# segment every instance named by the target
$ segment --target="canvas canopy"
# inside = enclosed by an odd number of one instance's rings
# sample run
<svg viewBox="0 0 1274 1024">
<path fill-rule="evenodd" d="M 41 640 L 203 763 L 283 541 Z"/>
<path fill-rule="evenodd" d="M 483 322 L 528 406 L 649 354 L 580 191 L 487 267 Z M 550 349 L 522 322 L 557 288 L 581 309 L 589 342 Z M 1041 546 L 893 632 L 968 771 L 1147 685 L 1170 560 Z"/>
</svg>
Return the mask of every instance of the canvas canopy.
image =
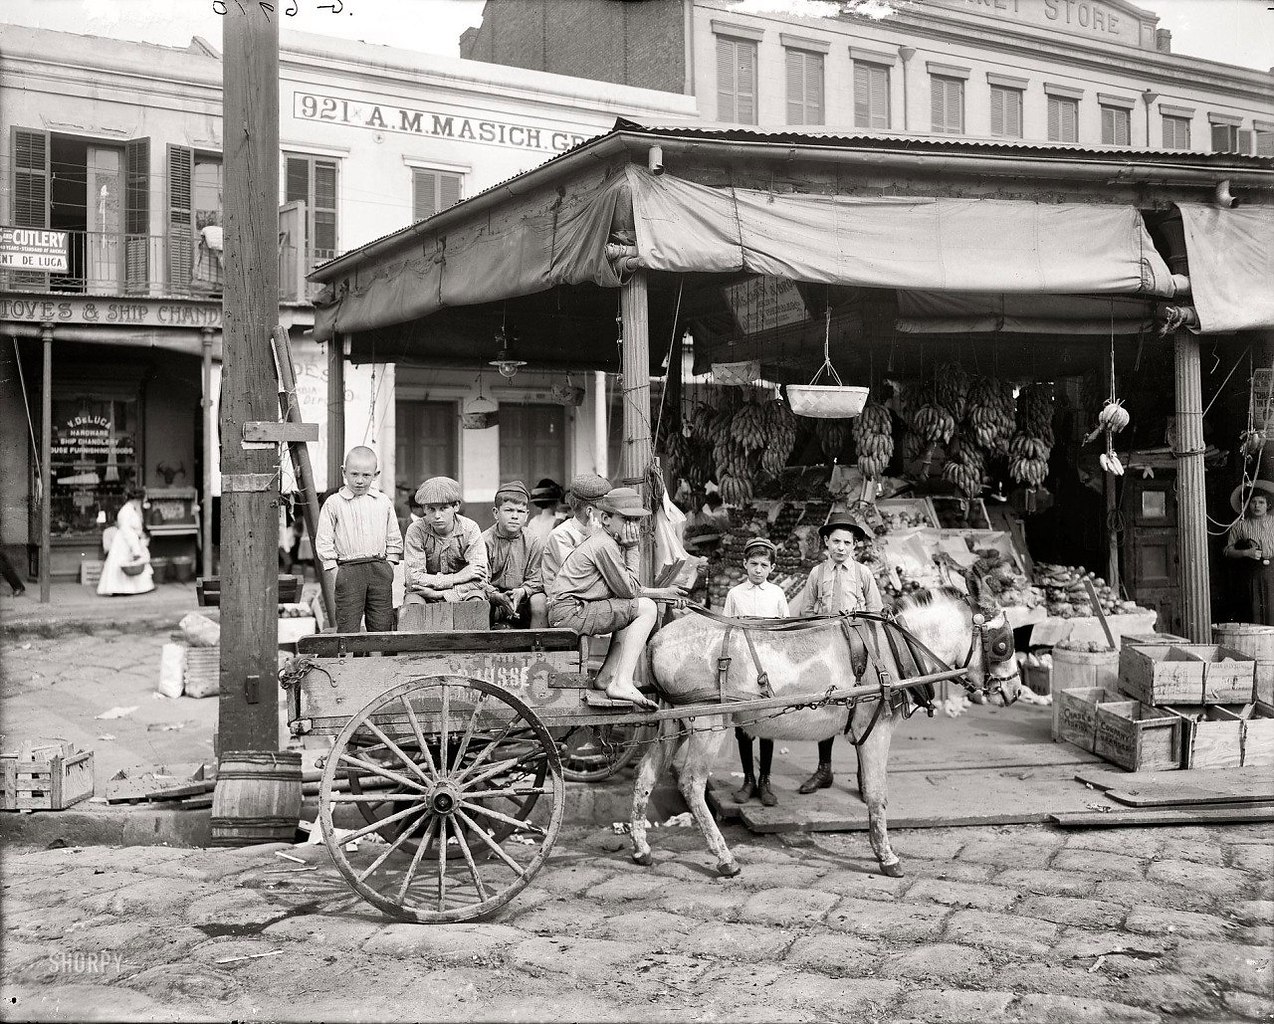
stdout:
<svg viewBox="0 0 1274 1024">
<path fill-rule="evenodd" d="M 1209 205 L 1180 203 L 1195 306 L 1202 333 L 1219 333 L 1251 329 L 1274 328 L 1274 207 L 1255 207 L 1223 208 Z"/>
</svg>

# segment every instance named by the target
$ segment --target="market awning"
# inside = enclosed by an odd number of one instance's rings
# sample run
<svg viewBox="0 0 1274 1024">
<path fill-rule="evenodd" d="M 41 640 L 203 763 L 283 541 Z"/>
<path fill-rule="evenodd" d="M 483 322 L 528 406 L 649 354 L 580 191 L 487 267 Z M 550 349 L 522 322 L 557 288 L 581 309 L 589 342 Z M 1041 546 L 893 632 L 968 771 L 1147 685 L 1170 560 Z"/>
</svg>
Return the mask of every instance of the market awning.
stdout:
<svg viewBox="0 0 1274 1024">
<path fill-rule="evenodd" d="M 921 292 L 901 289 L 898 293 L 898 318 L 895 323 L 898 331 L 905 334 L 1003 334 L 1134 335 L 1151 327 L 1155 321 L 1153 300 L 1115 296 L 1109 297 Z"/>
<path fill-rule="evenodd" d="M 1194 304 L 1202 333 L 1219 333 L 1252 329 L 1274 329 L 1274 207 L 1257 206 L 1226 208 L 1200 204 L 1178 203 L 1183 220 Z"/>
</svg>

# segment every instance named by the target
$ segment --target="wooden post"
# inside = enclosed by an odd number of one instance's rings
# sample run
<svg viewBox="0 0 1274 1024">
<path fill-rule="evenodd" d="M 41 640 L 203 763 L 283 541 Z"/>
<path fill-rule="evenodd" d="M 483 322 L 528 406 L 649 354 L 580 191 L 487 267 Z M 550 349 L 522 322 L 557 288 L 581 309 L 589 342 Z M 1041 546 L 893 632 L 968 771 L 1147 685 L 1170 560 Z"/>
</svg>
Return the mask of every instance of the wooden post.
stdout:
<svg viewBox="0 0 1274 1024">
<path fill-rule="evenodd" d="M 1211 630 L 1210 592 L 1204 471 L 1200 353 L 1198 339 L 1186 329 L 1179 329 L 1174 334 L 1178 526 L 1178 548 L 1182 601 L 1182 632 L 1196 643 L 1209 643 Z"/>
<path fill-rule="evenodd" d="M 52 484 L 51 461 L 52 433 L 52 358 L 53 324 L 44 322 L 41 329 L 43 354 L 42 391 L 41 463 L 40 538 L 39 583 L 41 604 L 48 604 L 51 599 L 51 488 Z"/>
<path fill-rule="evenodd" d="M 207 577 L 215 574 L 213 555 L 212 529 L 213 511 L 212 478 L 213 464 L 216 457 L 215 434 L 215 424 L 212 413 L 213 406 L 212 387 L 212 354 L 213 328 L 201 328 L 202 366 L 203 453 L 201 516 L 201 575 Z"/>
<path fill-rule="evenodd" d="M 328 361 L 328 421 L 327 444 L 327 489 L 332 490 L 341 486 L 343 460 L 345 452 L 345 402 L 344 343 L 347 336 L 334 334 L 328 343 L 327 355 Z M 392 501 L 392 480 L 389 492 Z"/>
<path fill-rule="evenodd" d="M 621 288 L 621 310 L 623 334 L 622 357 L 622 444 L 616 484 L 642 488 L 651 453 L 651 419 L 648 296 L 646 272 L 638 269 Z"/>
<path fill-rule="evenodd" d="M 316 540 L 320 506 L 314 480 L 308 445 L 304 442 L 291 442 L 289 448 L 296 478 L 301 490 L 303 516 L 312 547 Z M 274 340 L 276 357 L 279 368 L 280 382 L 279 403 L 285 422 L 301 423 L 302 417 L 296 393 L 295 371 L 289 337 L 285 328 L 279 326 L 275 328 Z M 320 567 L 319 578 L 328 623 L 337 621 L 333 583 Z"/>
<path fill-rule="evenodd" d="M 221 753 L 277 750 L 279 721 L 277 675 L 277 531 L 279 483 L 276 449 L 243 448 L 244 423 L 278 419 L 271 337 L 278 318 L 278 18 L 259 4 L 229 4 L 223 21 L 223 105 L 225 188 L 225 280 L 223 304 L 223 402 L 221 409 L 222 467 L 221 649 L 219 743 Z"/>
</svg>

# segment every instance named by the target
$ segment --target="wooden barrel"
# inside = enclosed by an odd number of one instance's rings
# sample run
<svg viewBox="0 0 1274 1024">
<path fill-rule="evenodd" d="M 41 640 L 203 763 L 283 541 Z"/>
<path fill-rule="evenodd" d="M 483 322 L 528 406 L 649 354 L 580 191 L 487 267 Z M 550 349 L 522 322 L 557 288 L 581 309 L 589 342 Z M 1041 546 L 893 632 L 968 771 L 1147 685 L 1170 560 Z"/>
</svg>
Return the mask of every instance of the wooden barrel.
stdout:
<svg viewBox="0 0 1274 1024">
<path fill-rule="evenodd" d="M 1231 648 L 1256 659 L 1256 697 L 1266 703 L 1274 703 L 1274 627 L 1247 623 L 1231 623 L 1213 624 L 1213 638 L 1215 644 Z"/>
<path fill-rule="evenodd" d="M 302 790 L 301 755 L 299 751 L 268 752 L 254 751 L 224 751 L 220 759 L 211 815 L 211 845 L 216 846 L 242 846 L 272 842 L 293 842 L 301 812 Z"/>
<path fill-rule="evenodd" d="M 1119 656 L 1118 650 L 1094 652 L 1071 650 L 1061 647 L 1054 647 L 1052 654 L 1051 689 L 1053 697 L 1053 720 L 1052 735 L 1054 740 L 1059 739 L 1059 691 L 1078 688 L 1103 688 L 1113 693 L 1117 691 Z"/>
</svg>

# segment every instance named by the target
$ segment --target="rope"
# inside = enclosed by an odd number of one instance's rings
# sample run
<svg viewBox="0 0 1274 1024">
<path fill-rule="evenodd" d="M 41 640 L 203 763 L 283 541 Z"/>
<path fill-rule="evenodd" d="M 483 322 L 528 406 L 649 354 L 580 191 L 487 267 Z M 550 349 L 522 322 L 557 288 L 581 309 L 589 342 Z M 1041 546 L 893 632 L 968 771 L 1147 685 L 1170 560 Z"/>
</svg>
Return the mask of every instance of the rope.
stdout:
<svg viewBox="0 0 1274 1024">
<path fill-rule="evenodd" d="M 655 434 L 662 423 L 662 417 L 668 389 L 667 381 L 669 376 L 673 373 L 672 360 L 677 334 L 677 328 L 684 285 L 684 275 L 679 282 L 678 292 L 670 337 L 667 360 L 668 366 L 664 384 L 661 392 L 659 406 L 655 422 Z M 677 371 L 680 376 L 680 368 Z"/>
</svg>

